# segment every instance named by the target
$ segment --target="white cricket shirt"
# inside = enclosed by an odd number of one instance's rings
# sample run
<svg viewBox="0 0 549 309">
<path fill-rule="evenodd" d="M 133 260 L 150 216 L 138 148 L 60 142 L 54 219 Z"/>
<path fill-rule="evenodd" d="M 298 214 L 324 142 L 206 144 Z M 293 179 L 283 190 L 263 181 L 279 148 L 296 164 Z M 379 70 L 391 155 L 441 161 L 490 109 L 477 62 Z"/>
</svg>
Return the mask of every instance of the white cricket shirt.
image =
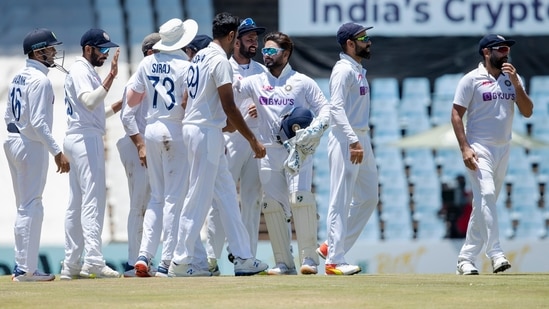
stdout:
<svg viewBox="0 0 549 309">
<path fill-rule="evenodd" d="M 65 78 L 65 104 L 67 109 L 68 123 L 66 134 L 84 134 L 93 131 L 105 135 L 105 109 L 104 102 L 98 105 L 91 112 L 78 98 L 81 94 L 87 92 L 91 92 L 102 86 L 102 81 L 92 65 L 83 57 L 78 57 Z"/>
<path fill-rule="evenodd" d="M 15 123 L 20 132 L 20 134 L 31 140 L 43 143 L 52 155 L 57 155 L 61 150 L 55 141 L 52 135 L 54 92 L 50 81 L 47 77 L 49 70 L 44 64 L 32 59 L 26 59 L 26 65 L 12 80 L 9 86 L 8 93 L 8 99 L 6 111 L 4 118 L 6 123 Z"/>
<path fill-rule="evenodd" d="M 253 60 L 251 60 L 249 64 L 245 66 L 238 64 L 232 56 L 229 60 L 233 70 L 233 81 L 241 80 L 245 77 L 265 72 L 268 70 L 263 65 Z M 235 102 L 240 111 L 244 118 L 249 128 L 258 128 L 258 119 L 250 117 L 248 113 L 248 109 L 251 104 L 254 104 L 253 100 L 249 98 L 241 100 L 236 100 Z"/>
<path fill-rule="evenodd" d="M 370 92 L 369 84 L 366 77 L 367 70 L 359 63 L 345 53 L 340 53 L 340 59 L 333 67 L 329 83 L 330 88 L 331 126 L 333 130 L 339 130 L 345 134 L 350 144 L 358 141 L 355 131 L 365 131 L 369 130 Z"/>
<path fill-rule="evenodd" d="M 257 104 L 259 126 L 258 131 L 259 133 L 258 140 L 265 145 L 279 145 L 277 138 L 280 132 L 282 116 L 288 113 L 295 107 L 302 107 L 310 109 L 317 117 L 329 119 L 330 109 L 328 101 L 314 80 L 307 76 L 293 70 L 289 64 L 287 64 L 278 78 L 273 76 L 269 71 L 243 78 L 237 86 L 237 100 L 250 98 Z"/>
<path fill-rule="evenodd" d="M 120 118 L 127 136 L 132 136 L 138 133 L 144 134 L 146 126 L 146 118 L 148 110 L 148 104 L 137 104 L 136 106 L 130 107 L 127 104 L 126 95 L 127 89 L 131 89 L 132 86 L 136 78 L 136 74 L 133 74 L 128 81 L 125 87 L 122 101 L 122 105 L 120 113 Z M 143 98 L 143 102 L 147 102 L 147 98 L 146 93 Z"/>
<path fill-rule="evenodd" d="M 500 145 L 508 143 L 511 139 L 512 135 L 512 126 L 516 96 L 515 89 L 507 75 L 502 73 L 497 79 L 490 75 L 482 63 L 479 63 L 478 67 L 465 75 L 458 84 L 454 98 L 453 103 L 467 108 L 467 117 L 466 134 L 469 141 L 477 141 L 493 145 Z"/>
<path fill-rule="evenodd" d="M 168 120 L 181 121 L 185 114 L 182 104 L 183 94 L 185 90 L 187 73 L 190 64 L 186 55 L 180 50 L 175 52 L 161 52 L 150 55 L 144 58 L 140 63 L 137 69 L 135 80 L 131 87 L 132 90 L 138 93 L 146 93 L 141 103 L 147 105 L 147 119 L 148 123 L 161 119 Z"/>
<path fill-rule="evenodd" d="M 231 84 L 233 75 L 231 66 L 224 50 L 217 43 L 211 42 L 207 47 L 199 51 L 191 61 L 191 65 L 189 69 L 187 81 L 188 91 L 189 96 L 187 105 L 186 116 L 182 124 L 194 124 L 202 126 L 213 126 L 221 129 L 226 126 L 226 115 L 222 107 L 218 91 L 219 87 L 227 84 Z"/>
</svg>

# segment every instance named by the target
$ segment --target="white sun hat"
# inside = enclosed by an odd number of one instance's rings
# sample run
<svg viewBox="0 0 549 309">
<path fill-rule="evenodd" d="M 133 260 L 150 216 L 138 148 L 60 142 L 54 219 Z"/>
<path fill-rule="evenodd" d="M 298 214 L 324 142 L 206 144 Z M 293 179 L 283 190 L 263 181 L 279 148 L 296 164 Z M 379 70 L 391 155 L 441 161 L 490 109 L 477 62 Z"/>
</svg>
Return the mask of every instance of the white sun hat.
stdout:
<svg viewBox="0 0 549 309">
<path fill-rule="evenodd" d="M 198 25 L 196 21 L 192 19 L 188 19 L 183 22 L 183 21 L 177 18 L 169 20 L 160 27 L 159 32 L 161 40 L 154 45 L 153 48 L 154 49 L 162 51 L 172 51 L 180 49 L 186 46 L 193 40 L 197 33 L 198 29 Z"/>
</svg>

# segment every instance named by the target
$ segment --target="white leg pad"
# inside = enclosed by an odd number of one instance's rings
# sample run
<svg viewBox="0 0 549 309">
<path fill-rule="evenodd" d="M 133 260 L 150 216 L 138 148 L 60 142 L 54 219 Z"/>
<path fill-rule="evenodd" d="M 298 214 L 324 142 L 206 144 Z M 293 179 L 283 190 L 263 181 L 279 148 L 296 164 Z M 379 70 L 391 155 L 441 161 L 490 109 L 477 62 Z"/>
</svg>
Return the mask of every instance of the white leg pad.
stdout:
<svg viewBox="0 0 549 309">
<path fill-rule="evenodd" d="M 316 254 L 318 231 L 318 218 L 316 206 L 316 202 L 314 196 L 311 192 L 303 191 L 299 191 L 290 194 L 290 201 L 296 234 L 300 260 L 302 263 L 304 258 L 311 258 L 317 265 L 319 264 L 318 255 Z"/>
<path fill-rule="evenodd" d="M 290 220 L 285 214 L 281 204 L 275 200 L 270 198 L 264 198 L 262 205 L 262 209 L 267 227 L 269 236 L 273 251 L 274 258 L 276 263 L 284 263 L 290 269 L 295 267 L 293 256 L 290 250 L 291 235 L 288 228 Z"/>
</svg>

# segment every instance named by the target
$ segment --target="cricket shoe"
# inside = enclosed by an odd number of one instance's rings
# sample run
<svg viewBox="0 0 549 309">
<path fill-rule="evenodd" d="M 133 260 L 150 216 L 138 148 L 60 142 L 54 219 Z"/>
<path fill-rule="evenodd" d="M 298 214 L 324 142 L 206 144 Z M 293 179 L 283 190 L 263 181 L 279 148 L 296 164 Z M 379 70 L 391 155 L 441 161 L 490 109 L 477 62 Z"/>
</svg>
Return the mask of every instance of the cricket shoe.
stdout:
<svg viewBox="0 0 549 309">
<path fill-rule="evenodd" d="M 468 260 L 460 260 L 457 265 L 456 274 L 461 275 L 479 275 L 479 271 L 478 270 L 472 262 Z"/>
<path fill-rule="evenodd" d="M 100 278 L 120 278 L 120 274 L 116 271 L 106 265 L 98 265 L 84 264 L 81 271 L 80 272 L 80 277 L 85 278 L 93 279 Z"/>
<path fill-rule="evenodd" d="M 234 270 L 235 276 L 251 276 L 262 272 L 268 269 L 268 265 L 255 258 L 243 259 L 235 257 L 234 262 Z"/>
<path fill-rule="evenodd" d="M 172 261 L 169 268 L 168 273 L 168 277 L 208 277 L 213 275 L 210 271 L 202 269 L 196 265 L 190 264 L 178 264 Z"/>
<path fill-rule="evenodd" d="M 325 242 L 323 242 L 316 250 L 317 253 L 321 258 L 326 259 L 328 252 L 328 244 Z"/>
<path fill-rule="evenodd" d="M 156 270 L 156 273 L 153 275 L 156 277 L 161 277 L 166 278 L 168 277 L 169 265 L 167 265 L 163 262 L 162 261 Z M 150 275 L 150 270 L 149 273 Z"/>
<path fill-rule="evenodd" d="M 134 266 L 135 268 L 135 272 L 136 276 L 141 277 L 151 277 L 150 272 L 149 274 L 150 268 L 150 262 L 148 258 L 144 256 L 139 256 Z"/>
<path fill-rule="evenodd" d="M 66 280 L 79 279 L 80 277 L 80 273 L 81 267 L 76 265 L 70 265 L 62 260 L 61 265 L 60 280 Z"/>
<path fill-rule="evenodd" d="M 12 281 L 17 282 L 29 282 L 48 281 L 52 281 L 55 279 L 55 275 L 51 274 L 43 273 L 37 270 L 33 273 L 30 273 L 23 271 L 16 265 L 14 269 L 12 277 Z"/>
<path fill-rule="evenodd" d="M 208 264 L 209 270 L 212 274 L 212 276 L 220 276 L 220 272 L 218 264 L 216 258 L 208 258 Z M 233 259 L 234 261 L 234 256 Z"/>
<path fill-rule="evenodd" d="M 344 263 L 340 264 L 326 264 L 325 267 L 325 274 L 328 275 L 353 275 L 358 273 L 361 272 L 361 268 L 359 266 Z"/>
<path fill-rule="evenodd" d="M 506 258 L 505 256 L 499 256 L 501 257 L 494 258 L 492 261 L 493 273 L 503 272 L 504 271 L 512 267 L 510 263 Z"/>
<path fill-rule="evenodd" d="M 127 278 L 131 278 L 136 277 L 135 269 L 134 266 L 131 265 L 127 263 L 125 263 L 124 268 L 125 268 L 124 270 L 123 277 Z"/>
<path fill-rule="evenodd" d="M 288 268 L 286 264 L 284 263 L 277 263 L 276 266 L 266 271 L 267 274 L 270 275 L 296 275 L 297 273 L 295 268 Z"/>
<path fill-rule="evenodd" d="M 318 272 L 318 266 L 314 260 L 310 258 L 306 257 L 304 259 L 300 268 L 300 273 L 304 275 L 315 274 L 319 273 Z"/>
</svg>

